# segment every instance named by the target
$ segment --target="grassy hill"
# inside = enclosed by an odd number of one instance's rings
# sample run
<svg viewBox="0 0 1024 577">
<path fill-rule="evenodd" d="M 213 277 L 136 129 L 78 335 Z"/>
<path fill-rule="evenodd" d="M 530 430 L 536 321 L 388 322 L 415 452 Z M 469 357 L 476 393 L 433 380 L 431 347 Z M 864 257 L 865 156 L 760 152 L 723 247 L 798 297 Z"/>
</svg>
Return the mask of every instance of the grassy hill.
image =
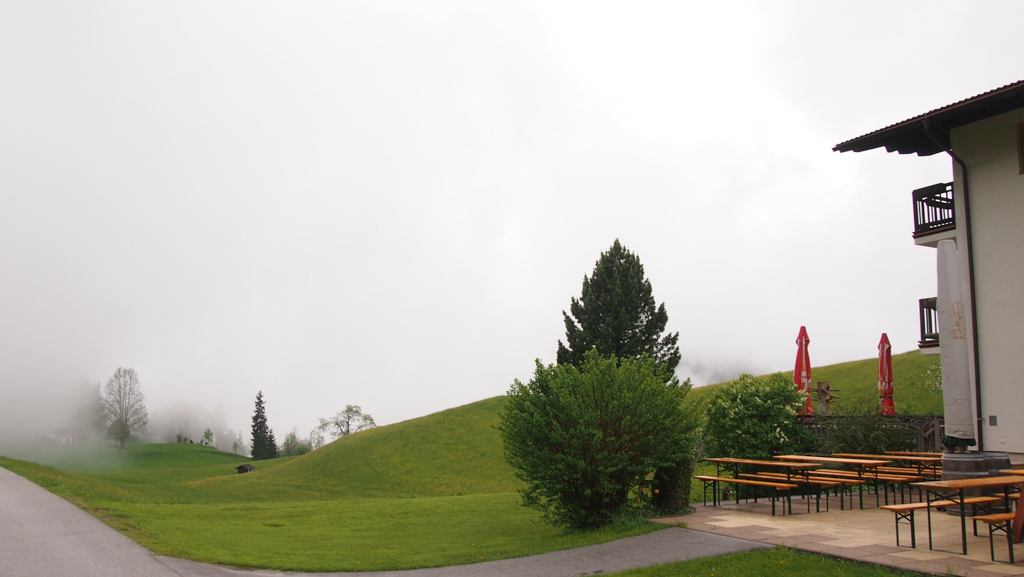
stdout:
<svg viewBox="0 0 1024 577">
<path fill-rule="evenodd" d="M 609 541 L 659 528 L 629 523 L 594 532 L 566 532 L 543 523 L 536 511 L 521 506 L 513 473 L 503 459 L 500 437 L 495 427 L 504 397 L 497 397 L 397 424 L 376 428 L 343 438 L 302 457 L 258 461 L 255 472 L 238 476 L 235 467 L 250 460 L 207 447 L 187 444 L 130 445 L 124 452 L 104 445 L 88 456 L 80 450 L 39 449 L 39 456 L 52 466 L 0 457 L 0 465 L 22 475 L 77 504 L 156 553 L 237 566 L 300 571 L 357 571 L 445 566 L 527 555 Z"/>
<path fill-rule="evenodd" d="M 935 387 L 929 376 L 929 369 L 933 369 L 933 374 L 938 375 L 938 355 L 921 355 L 917 350 L 893 355 L 894 401 L 898 413 L 923 415 L 942 414 L 943 409 L 941 389 Z M 873 358 L 825 366 L 812 366 L 812 382 L 827 381 L 838 398 L 832 408 L 842 414 L 858 414 L 874 412 L 878 403 L 877 382 L 878 360 Z M 726 383 L 719 383 L 694 389 L 690 394 L 692 400 L 702 402 L 711 396 L 716 388 Z M 782 373 L 792 379 L 793 370 Z"/>
<path fill-rule="evenodd" d="M 316 451 L 289 461 L 260 474 L 211 478 L 191 484 L 213 498 L 233 500 L 265 500 L 268 495 L 283 499 L 328 499 L 360 497 L 400 498 L 454 496 L 516 492 L 520 486 L 503 457 L 500 435 L 496 428 L 504 397 L 496 397 L 411 420 L 372 429 L 337 440 Z M 262 463 L 257 463 L 258 470 L 263 468 Z"/>
<path fill-rule="evenodd" d="M 630 523 L 597 532 L 569 533 L 544 524 L 536 512 L 522 507 L 516 492 L 520 485 L 503 458 L 500 436 L 495 427 L 505 397 L 496 397 L 415 419 L 362 432 L 341 439 L 304 456 L 256 462 L 255 472 L 238 476 L 234 467 L 251 460 L 211 448 L 187 444 L 132 445 L 122 451 L 103 444 L 92 451 L 36 446 L 23 462 L 0 457 L 0 466 L 27 477 L 89 511 L 158 554 L 247 567 L 307 571 L 357 571 L 442 566 L 527 555 L 611 540 L 654 529 Z M 893 356 L 897 410 L 921 414 L 941 411 L 941 394 L 928 388 L 926 373 L 936 360 L 914 352 Z M 873 411 L 876 403 L 876 358 L 812 369 L 815 380 L 827 380 L 839 391 L 840 407 L 855 412 Z M 693 390 L 693 400 L 706 399 L 719 384 Z M 0 454 L 14 455 L 2 447 Z"/>
</svg>

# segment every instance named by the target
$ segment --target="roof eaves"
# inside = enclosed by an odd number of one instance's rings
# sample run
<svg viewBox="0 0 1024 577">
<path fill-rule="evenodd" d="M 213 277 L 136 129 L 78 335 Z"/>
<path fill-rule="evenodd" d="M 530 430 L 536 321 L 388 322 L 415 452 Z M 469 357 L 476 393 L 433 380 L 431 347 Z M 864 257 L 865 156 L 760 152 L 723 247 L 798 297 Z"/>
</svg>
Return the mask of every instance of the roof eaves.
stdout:
<svg viewBox="0 0 1024 577">
<path fill-rule="evenodd" d="M 939 108 L 835 145 L 833 151 L 844 152 L 849 151 L 860 152 L 884 146 L 888 152 L 896 151 L 902 154 L 916 153 L 921 156 L 930 156 L 943 150 L 933 143 L 924 132 L 923 121 L 928 119 L 940 122 L 947 131 L 962 125 L 1024 106 L 1024 79 L 986 92 Z"/>
</svg>

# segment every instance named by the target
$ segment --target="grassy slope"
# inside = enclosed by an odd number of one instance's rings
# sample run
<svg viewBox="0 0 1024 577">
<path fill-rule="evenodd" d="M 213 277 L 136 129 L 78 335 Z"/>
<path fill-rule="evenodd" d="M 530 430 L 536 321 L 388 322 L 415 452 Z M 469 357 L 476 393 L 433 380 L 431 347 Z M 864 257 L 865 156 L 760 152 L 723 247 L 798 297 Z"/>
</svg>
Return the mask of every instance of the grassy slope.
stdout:
<svg viewBox="0 0 1024 577">
<path fill-rule="evenodd" d="M 433 497 L 516 492 L 520 486 L 503 457 L 500 436 L 495 427 L 505 397 L 495 397 L 424 417 L 370 430 L 337 440 L 318 450 L 260 474 L 207 479 L 193 485 L 216 498 L 228 498 L 235 501 L 274 498 L 332 499 L 346 497 Z"/>
<path fill-rule="evenodd" d="M 877 406 L 877 358 L 861 360 L 820 367 L 812 366 L 812 382 L 828 381 L 833 391 L 837 391 L 838 404 L 833 407 L 840 413 L 858 413 L 873 412 Z M 916 350 L 893 356 L 894 400 L 898 412 L 902 414 L 942 414 L 943 409 L 941 392 L 929 390 L 925 382 L 925 374 L 929 366 L 938 364 L 938 355 L 922 355 Z M 693 400 L 702 401 L 710 397 L 716 388 L 724 383 L 695 388 L 691 393 Z M 793 371 L 782 373 L 792 378 Z"/>
<path fill-rule="evenodd" d="M 157 553 L 233 565 L 287 570 L 346 571 L 443 566 L 526 555 L 602 542 L 659 528 L 627 525 L 589 533 L 565 532 L 542 523 L 537 512 L 521 507 L 516 490 L 519 485 L 502 456 L 500 438 L 494 427 L 503 396 L 344 438 L 303 457 L 256 462 L 256 472 L 239 476 L 233 468 L 248 460 L 206 447 L 185 444 L 134 445 L 122 452 L 105 448 L 92 460 L 77 452 L 48 452 L 46 461 L 80 472 L 0 458 L 0 465 L 25 476 L 88 510 Z"/>
<path fill-rule="evenodd" d="M 0 465 L 27 477 L 78 504 L 157 553 L 235 565 L 289 570 L 348 571 L 439 566 L 525 555 L 607 541 L 650 529 L 629 525 L 594 533 L 565 533 L 542 523 L 536 513 L 520 506 L 516 491 L 519 485 L 502 456 L 500 437 L 495 427 L 504 397 L 496 397 L 428 416 L 355 434 L 301 457 L 258 462 L 256 472 L 237 476 L 234 468 L 248 459 L 193 444 L 134 445 L 122 452 L 105 446 L 96 453 L 45 450 L 33 458 L 61 468 L 0 458 Z M 815 380 L 830 380 L 845 407 L 874 407 L 876 359 L 813 368 Z M 894 356 L 897 408 L 917 413 L 941 412 L 941 395 L 924 391 L 921 378 L 932 359 L 913 352 Z M 693 390 L 693 400 L 706 399 L 714 385 Z"/>
</svg>

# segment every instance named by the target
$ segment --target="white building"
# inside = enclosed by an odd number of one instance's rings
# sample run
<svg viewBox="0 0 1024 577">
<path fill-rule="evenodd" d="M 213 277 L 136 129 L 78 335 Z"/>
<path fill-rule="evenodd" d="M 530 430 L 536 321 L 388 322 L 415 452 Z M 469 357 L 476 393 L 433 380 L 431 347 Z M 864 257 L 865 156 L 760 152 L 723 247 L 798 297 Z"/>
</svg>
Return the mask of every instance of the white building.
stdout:
<svg viewBox="0 0 1024 577">
<path fill-rule="evenodd" d="M 967 308 L 970 377 L 976 415 L 975 430 L 979 450 L 1009 452 L 1015 461 L 1024 460 L 1024 81 L 1020 81 L 921 115 L 836 145 L 833 150 L 859 152 L 880 147 L 892 152 L 925 156 L 941 153 L 951 156 L 954 182 L 937 184 L 914 191 L 915 241 L 918 246 L 935 247 L 939 240 L 954 239 L 958 248 Z M 938 332 L 934 314 L 935 300 L 927 297 L 920 302 L 922 352 L 938 352 Z"/>
</svg>

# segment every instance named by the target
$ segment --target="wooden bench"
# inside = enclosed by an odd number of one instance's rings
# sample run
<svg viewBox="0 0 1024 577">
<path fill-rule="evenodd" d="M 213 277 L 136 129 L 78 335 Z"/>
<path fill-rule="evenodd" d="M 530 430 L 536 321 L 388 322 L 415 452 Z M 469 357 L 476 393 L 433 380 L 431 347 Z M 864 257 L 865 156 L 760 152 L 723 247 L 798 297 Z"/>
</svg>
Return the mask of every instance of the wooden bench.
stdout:
<svg viewBox="0 0 1024 577">
<path fill-rule="evenodd" d="M 847 475 L 837 476 L 818 475 L 817 470 L 809 471 L 809 479 L 814 480 L 819 480 L 827 482 L 837 482 L 841 484 L 836 487 L 836 493 L 840 498 L 841 509 L 845 511 L 845 503 L 843 499 L 844 495 L 848 495 L 850 500 L 850 509 L 853 510 L 853 487 L 867 483 L 865 479 L 858 478 L 854 471 L 843 472 L 851 474 Z M 761 474 L 774 476 L 785 475 L 779 473 L 763 473 Z"/>
<path fill-rule="evenodd" d="M 974 518 L 975 523 L 980 521 L 989 525 L 989 531 L 990 551 L 992 560 L 996 561 L 994 550 L 994 532 L 1003 531 L 1007 536 L 1009 556 L 1009 563 L 1014 564 L 1014 557 L 1013 544 L 1021 542 L 1024 531 L 1024 508 L 1020 507 L 1019 497 L 1020 493 L 1008 495 L 1010 499 L 1016 499 L 1018 503 L 1015 512 L 980 516 Z"/>
<path fill-rule="evenodd" d="M 713 503 L 716 507 L 719 503 L 718 494 L 718 485 L 721 483 L 750 486 L 754 488 L 754 501 L 757 502 L 757 488 L 762 487 L 768 489 L 772 507 L 772 515 L 776 516 L 776 502 L 779 492 L 785 492 L 787 496 L 790 490 L 797 488 L 797 484 L 777 481 L 765 481 L 720 477 L 698 475 L 693 478 L 703 481 L 703 500 L 706 507 L 706 498 L 708 489 L 711 488 L 713 497 Z M 736 502 L 739 505 L 739 495 L 737 491 Z M 785 515 L 785 501 L 782 508 Z"/>
<path fill-rule="evenodd" d="M 927 477 L 941 478 L 941 468 L 934 470 L 929 469 L 920 471 L 914 467 L 881 466 L 876 469 L 880 473 L 903 475 L 920 475 Z"/>
<path fill-rule="evenodd" d="M 851 507 L 853 509 L 853 487 L 864 483 L 864 480 L 835 477 L 823 477 L 812 474 L 806 476 L 802 475 L 791 475 L 788 480 L 785 473 L 767 472 L 760 472 L 756 474 L 741 474 L 740 477 L 768 480 L 783 481 L 795 483 L 802 485 L 812 485 L 820 488 L 816 493 L 816 510 L 820 513 L 820 489 L 824 489 L 826 496 L 826 511 L 829 510 L 828 492 L 831 488 L 840 498 L 841 509 L 845 509 L 844 495 L 849 494 Z M 810 505 L 808 500 L 808 513 L 810 510 Z"/>
<path fill-rule="evenodd" d="M 903 503 L 907 500 L 904 494 L 904 489 L 908 483 L 924 480 L 924 477 L 918 474 L 903 474 L 875 473 L 867 472 L 861 475 L 854 471 L 831 469 L 818 469 L 813 472 L 820 476 L 832 477 L 855 478 L 874 481 L 876 494 L 877 495 L 879 489 L 878 484 L 883 484 L 892 488 L 893 494 L 893 502 L 896 503 L 896 492 L 898 487 Z M 885 503 L 888 504 L 888 488 L 883 488 L 885 495 Z"/>
<path fill-rule="evenodd" d="M 900 547 L 899 525 L 900 521 L 908 521 L 911 532 L 911 548 L 916 548 L 916 541 L 914 512 L 922 509 L 958 506 L 957 502 L 950 500 L 940 500 L 931 502 L 919 502 L 888 505 L 884 505 L 880 508 L 893 512 L 895 516 L 896 544 Z M 1002 501 L 996 497 L 976 497 L 964 499 L 964 505 L 972 505 L 972 512 L 976 515 L 979 507 L 988 507 L 992 503 Z M 977 526 L 975 522 L 975 535 L 977 535 Z M 976 521 L 981 519 L 974 517 Z"/>
<path fill-rule="evenodd" d="M 818 487 L 815 489 L 816 505 L 816 511 L 820 513 L 820 499 L 821 489 L 824 488 L 827 496 L 828 489 L 837 485 L 841 485 L 841 483 L 825 480 L 817 480 L 806 478 L 802 476 L 791 476 L 788 480 L 784 474 L 772 473 L 741 473 L 740 478 L 774 482 L 785 482 L 795 484 L 799 486 Z M 806 498 L 808 514 L 810 511 L 810 500 Z M 828 510 L 828 502 L 826 498 L 826 507 Z M 805 490 L 804 494 L 806 497 L 807 493 Z"/>
<path fill-rule="evenodd" d="M 1013 564 L 1014 560 L 1013 543 L 1011 525 L 1016 513 L 1001 513 L 999 514 L 994 514 L 978 516 L 973 519 L 975 523 L 980 522 L 986 523 L 989 528 L 988 534 L 990 543 L 990 551 L 992 560 L 996 561 L 994 550 L 994 538 L 993 536 L 996 531 L 1002 531 L 1007 535 L 1009 554 L 1009 563 Z"/>
</svg>

